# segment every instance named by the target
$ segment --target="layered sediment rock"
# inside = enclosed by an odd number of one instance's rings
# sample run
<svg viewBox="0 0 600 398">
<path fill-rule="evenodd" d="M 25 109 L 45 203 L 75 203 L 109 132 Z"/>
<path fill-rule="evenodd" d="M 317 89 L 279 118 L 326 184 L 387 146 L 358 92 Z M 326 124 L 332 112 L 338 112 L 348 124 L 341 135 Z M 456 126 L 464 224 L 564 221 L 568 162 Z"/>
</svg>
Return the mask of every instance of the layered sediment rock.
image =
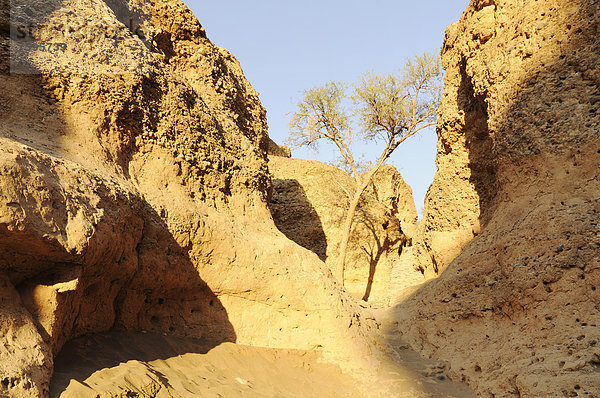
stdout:
<svg viewBox="0 0 600 398">
<path fill-rule="evenodd" d="M 399 307 L 396 315 L 406 338 L 425 354 L 449 360 L 454 377 L 468 381 L 483 396 L 599 396 L 600 325 L 600 226 L 599 183 L 600 137 L 600 71 L 598 67 L 600 3 L 591 0 L 563 1 L 546 0 L 530 1 L 472 1 L 459 22 L 448 27 L 442 52 L 446 76 L 446 87 L 438 125 L 438 171 L 426 202 L 420 249 L 426 260 L 421 265 L 430 272 L 442 272 L 440 278 L 427 285 Z"/>
<path fill-rule="evenodd" d="M 412 254 L 412 239 L 415 233 L 417 216 L 411 190 L 393 166 L 384 165 L 375 176 L 373 183 L 364 194 L 358 209 L 350 239 L 345 282 L 346 288 L 354 297 L 385 307 L 398 295 L 400 290 L 423 281 L 423 275 L 414 268 L 410 260 L 403 261 Z M 276 225 L 288 238 L 317 254 L 333 271 L 337 264 L 345 217 L 354 183 L 353 179 L 342 170 L 319 162 L 271 156 L 269 166 L 273 179 L 273 192 L 269 205 Z"/>
<path fill-rule="evenodd" d="M 270 184 L 266 158 L 267 140 L 265 112 L 234 56 L 212 44 L 193 14 L 179 1 L 59 1 L 2 3 L 2 16 L 12 24 L 29 22 L 43 25 L 29 46 L 3 28 L 0 103 L 3 110 L 0 133 L 0 268 L 2 272 L 0 318 L 0 396 L 43 396 L 47 394 L 54 356 L 66 341 L 81 335 L 113 329 L 146 331 L 198 338 L 217 344 L 226 341 L 271 347 L 321 349 L 341 359 L 368 348 L 365 336 L 374 322 L 366 318 L 339 289 L 318 257 L 289 241 L 274 225 L 266 205 Z M 66 45 L 49 54 L 48 43 Z"/>
</svg>

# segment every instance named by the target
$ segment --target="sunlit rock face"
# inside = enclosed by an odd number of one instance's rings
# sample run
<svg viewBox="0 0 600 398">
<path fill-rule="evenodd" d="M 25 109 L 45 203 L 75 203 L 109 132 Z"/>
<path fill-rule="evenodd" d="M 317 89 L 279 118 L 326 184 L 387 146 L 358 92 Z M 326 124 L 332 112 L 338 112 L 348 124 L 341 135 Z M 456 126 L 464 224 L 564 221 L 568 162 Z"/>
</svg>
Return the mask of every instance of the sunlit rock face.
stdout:
<svg viewBox="0 0 600 398">
<path fill-rule="evenodd" d="M 81 335 L 113 329 L 144 331 L 199 338 L 214 344 L 227 341 L 264 346 L 308 349 L 319 348 L 340 359 L 367 351 L 366 335 L 375 322 L 365 318 L 341 291 L 317 256 L 288 240 L 274 225 L 266 203 L 270 185 L 266 156 L 267 134 L 265 111 L 235 58 L 226 50 L 213 45 L 190 10 L 179 1 L 138 1 L 134 0 L 2 2 L 0 115 L 0 298 L 0 396 L 46 396 L 54 357 L 66 341 Z M 32 25 L 34 33 L 22 35 L 23 28 Z"/>
<path fill-rule="evenodd" d="M 368 301 L 373 307 L 388 307 L 403 290 L 423 282 L 423 276 L 413 265 L 413 240 L 416 228 L 417 214 L 410 187 L 404 181 L 401 175 L 393 166 L 385 165 L 374 176 L 373 182 L 362 196 L 352 229 L 347 256 L 345 275 L 345 289 L 358 300 Z M 334 273 L 338 263 L 344 223 L 350 200 L 349 194 L 355 185 L 355 180 L 342 170 L 319 162 L 270 155 L 269 168 L 272 175 L 273 192 L 269 204 L 276 226 L 290 239 L 318 255 Z"/>
<path fill-rule="evenodd" d="M 406 338 L 426 354 L 439 356 L 451 362 L 453 376 L 473 384 L 482 396 L 572 396 L 599 395 L 600 331 L 600 258 L 599 200 L 600 122 L 600 83 L 598 27 L 600 3 L 590 0 L 564 1 L 472 1 L 459 22 L 448 27 L 442 53 L 446 76 L 446 86 L 438 123 L 437 175 L 426 199 L 424 222 L 420 225 L 419 264 L 428 275 L 442 274 L 399 307 L 398 317 Z"/>
</svg>

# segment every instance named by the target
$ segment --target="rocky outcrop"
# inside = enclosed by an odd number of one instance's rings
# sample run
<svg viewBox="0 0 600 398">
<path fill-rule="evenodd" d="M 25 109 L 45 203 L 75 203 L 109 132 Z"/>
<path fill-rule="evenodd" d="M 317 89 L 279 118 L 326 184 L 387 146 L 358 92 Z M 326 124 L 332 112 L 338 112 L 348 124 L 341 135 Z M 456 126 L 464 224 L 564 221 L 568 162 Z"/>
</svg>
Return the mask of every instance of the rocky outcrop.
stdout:
<svg viewBox="0 0 600 398">
<path fill-rule="evenodd" d="M 113 329 L 143 331 L 203 339 L 214 345 L 226 341 L 260 346 L 323 350 L 326 357 L 351 358 L 369 349 L 367 336 L 374 323 L 342 293 L 318 257 L 289 241 L 273 224 L 266 202 L 270 187 L 266 156 L 267 140 L 265 112 L 234 56 L 211 43 L 193 14 L 179 1 L 108 0 L 91 2 L 50 0 L 42 2 L 20 2 L 2 3 L 2 16 L 12 23 L 43 24 L 33 42 L 65 44 L 51 54 L 46 46 L 31 46 L 2 30 L 0 105 L 3 110 L 0 128 L 0 294 L 0 396 L 46 396 L 54 357 L 66 341 L 81 335 Z"/>
<path fill-rule="evenodd" d="M 270 138 L 268 138 L 267 154 L 270 156 L 274 156 L 290 158 L 291 156 L 291 151 L 289 147 L 283 145 L 279 145 L 276 143 Z"/>
<path fill-rule="evenodd" d="M 410 261 L 402 261 L 412 251 L 412 238 L 415 232 L 417 216 L 411 190 L 394 167 L 386 165 L 374 176 L 374 183 L 363 195 L 352 231 L 348 255 L 345 285 L 347 290 L 355 297 L 380 306 L 388 306 L 391 299 L 397 297 L 400 290 L 423 280 L 422 274 L 414 269 Z M 319 162 L 270 156 L 269 166 L 273 179 L 273 193 L 269 204 L 276 226 L 290 239 L 315 253 L 333 270 L 337 263 L 346 212 L 350 201 L 349 194 L 354 184 L 352 178 L 342 170 Z"/>
<path fill-rule="evenodd" d="M 397 308 L 396 315 L 405 337 L 425 354 L 449 360 L 453 377 L 468 381 L 483 396 L 595 396 L 600 394 L 599 364 L 600 284 L 600 211 L 599 202 L 600 119 L 598 50 L 599 3 L 591 0 L 564 2 L 549 0 L 527 1 L 498 0 L 494 1 L 472 1 L 459 22 L 448 27 L 442 53 L 446 76 L 446 87 L 438 125 L 438 171 L 426 201 L 424 221 L 420 227 L 426 272 L 442 272 L 440 278 L 428 284 Z"/>
</svg>

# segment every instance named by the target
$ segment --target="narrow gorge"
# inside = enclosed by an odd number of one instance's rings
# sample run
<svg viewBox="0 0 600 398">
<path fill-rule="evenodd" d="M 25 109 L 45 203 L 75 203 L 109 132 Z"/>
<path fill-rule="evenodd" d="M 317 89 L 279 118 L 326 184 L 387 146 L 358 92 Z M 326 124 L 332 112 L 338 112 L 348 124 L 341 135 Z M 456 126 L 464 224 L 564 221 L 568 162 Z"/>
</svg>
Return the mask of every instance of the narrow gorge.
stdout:
<svg viewBox="0 0 600 398">
<path fill-rule="evenodd" d="M 394 167 L 384 166 L 363 196 L 351 240 L 345 289 L 333 276 L 351 176 L 331 165 L 294 158 L 269 138 L 266 111 L 234 55 L 212 43 L 198 20 L 181 0 L 0 0 L 0 379 L 0 397 L 185 397 L 189 396 L 310 397 L 600 397 L 600 81 L 599 0 L 472 0 L 459 21 L 447 28 L 442 50 L 446 84 L 437 123 L 437 173 L 426 197 L 423 219 L 419 223 L 411 189 Z M 19 27 L 42 22 L 48 28 L 37 31 L 36 43 L 65 43 L 65 49 L 50 52 L 19 40 Z"/>
</svg>

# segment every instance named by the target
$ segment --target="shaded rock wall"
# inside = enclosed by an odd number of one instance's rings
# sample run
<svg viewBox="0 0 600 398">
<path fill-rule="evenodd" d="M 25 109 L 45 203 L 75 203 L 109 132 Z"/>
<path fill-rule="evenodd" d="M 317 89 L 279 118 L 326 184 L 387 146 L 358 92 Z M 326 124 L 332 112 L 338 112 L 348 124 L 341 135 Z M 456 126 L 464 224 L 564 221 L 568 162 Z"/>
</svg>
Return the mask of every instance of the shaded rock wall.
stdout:
<svg viewBox="0 0 600 398">
<path fill-rule="evenodd" d="M 412 238 L 415 232 L 417 216 L 411 190 L 393 166 L 383 166 L 375 176 L 374 183 L 363 196 L 354 222 L 348 253 L 345 285 L 347 290 L 355 297 L 380 306 L 388 306 L 391 299 L 396 297 L 401 289 L 423 280 L 421 273 L 415 270 L 410 263 L 401 261 L 412 249 Z M 337 263 L 343 225 L 350 200 L 348 196 L 354 185 L 352 178 L 340 169 L 319 162 L 270 156 L 269 168 L 273 176 L 273 193 L 269 204 L 276 226 L 290 239 L 315 253 L 333 270 Z"/>
<path fill-rule="evenodd" d="M 115 329 L 150 331 L 203 339 L 214 344 L 230 341 L 261 346 L 324 350 L 328 356 L 347 359 L 368 351 L 367 334 L 375 322 L 362 314 L 339 289 L 318 257 L 290 242 L 273 224 L 266 202 L 270 187 L 266 156 L 267 140 L 265 112 L 234 56 L 212 44 L 193 14 L 179 1 L 56 1 L 3 3 L 1 16 L 9 22 L 28 21 L 49 25 L 34 38 L 37 43 L 66 43 L 66 50 L 51 54 L 38 47 L 27 47 L 2 29 L 0 96 L 1 115 L 0 132 L 0 267 L 2 273 L 0 319 L 0 375 L 0 396 L 46 396 L 54 356 L 67 340 L 89 333 Z M 8 58 L 10 48 L 22 50 L 17 58 Z"/>
<path fill-rule="evenodd" d="M 599 200 L 600 118 L 598 53 L 599 2 L 591 0 L 563 1 L 549 0 L 527 1 L 472 1 L 459 22 L 448 27 L 442 53 L 446 76 L 446 86 L 438 128 L 438 171 L 427 197 L 424 220 L 420 228 L 424 269 L 444 273 L 398 307 L 396 315 L 406 338 L 425 354 L 449 360 L 454 377 L 468 381 L 483 396 L 579 396 L 600 394 L 598 331 L 600 308 L 599 284 L 600 214 Z"/>
</svg>

